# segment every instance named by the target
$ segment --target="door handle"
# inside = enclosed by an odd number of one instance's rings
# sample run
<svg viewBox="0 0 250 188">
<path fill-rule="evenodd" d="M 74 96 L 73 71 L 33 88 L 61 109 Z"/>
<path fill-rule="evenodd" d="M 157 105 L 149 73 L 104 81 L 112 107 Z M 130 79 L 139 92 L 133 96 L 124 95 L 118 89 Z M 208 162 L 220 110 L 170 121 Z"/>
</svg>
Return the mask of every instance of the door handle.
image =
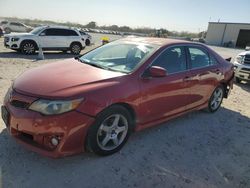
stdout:
<svg viewBox="0 0 250 188">
<path fill-rule="evenodd" d="M 192 79 L 192 77 L 188 76 L 187 76 L 183 78 L 183 81 L 191 81 Z"/>
</svg>

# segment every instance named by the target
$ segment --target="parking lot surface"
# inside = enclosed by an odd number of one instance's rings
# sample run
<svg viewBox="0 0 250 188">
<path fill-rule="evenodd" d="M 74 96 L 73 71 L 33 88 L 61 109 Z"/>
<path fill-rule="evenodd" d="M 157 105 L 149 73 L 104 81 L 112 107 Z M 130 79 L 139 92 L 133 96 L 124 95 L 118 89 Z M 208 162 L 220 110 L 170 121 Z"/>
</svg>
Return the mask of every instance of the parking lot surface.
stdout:
<svg viewBox="0 0 250 188">
<path fill-rule="evenodd" d="M 90 153 L 84 153 L 80 155 L 58 159 L 57 160 L 44 157 L 27 150 L 18 144 L 8 135 L 4 123 L 0 119 L 0 186 L 8 188 L 15 187 L 78 187 L 94 188 L 125 187 L 198 187 L 221 188 L 250 187 L 250 99 L 250 85 L 246 83 L 235 85 L 229 97 L 223 101 L 222 108 L 213 114 L 201 111 L 190 113 L 174 120 L 169 121 L 161 125 L 133 134 L 126 145 L 120 152 L 108 157 L 99 157 Z M 65 54 L 61 52 L 45 52 L 45 60 L 37 61 L 37 55 L 26 56 L 4 48 L 3 43 L 3 38 L 0 38 L 0 104 L 2 104 L 3 98 L 13 79 L 28 69 L 63 59 L 74 57 L 70 54 Z M 212 47 L 224 57 L 233 57 L 242 50 Z M 83 53 L 101 44 L 102 34 L 92 34 L 95 44 L 84 49 Z M 117 40 L 119 36 L 110 35 L 110 40 Z"/>
</svg>

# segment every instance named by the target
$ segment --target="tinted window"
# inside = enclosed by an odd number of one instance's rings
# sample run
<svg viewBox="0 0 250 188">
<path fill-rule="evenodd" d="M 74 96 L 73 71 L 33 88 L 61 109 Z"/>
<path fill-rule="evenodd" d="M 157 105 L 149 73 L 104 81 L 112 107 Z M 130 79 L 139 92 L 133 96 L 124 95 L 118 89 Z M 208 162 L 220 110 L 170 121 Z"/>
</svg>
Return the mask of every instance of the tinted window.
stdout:
<svg viewBox="0 0 250 188">
<path fill-rule="evenodd" d="M 187 69 L 186 65 L 185 52 L 184 47 L 173 47 L 166 50 L 154 61 L 153 66 L 158 66 L 166 69 L 168 74 L 179 72 L 183 71 Z"/>
<path fill-rule="evenodd" d="M 58 35 L 58 34 L 56 29 L 47 29 L 42 33 L 45 33 L 46 36 L 54 36 Z"/>
<path fill-rule="evenodd" d="M 19 26 L 23 26 L 21 23 L 11 22 L 10 25 Z"/>
<path fill-rule="evenodd" d="M 62 29 L 56 29 L 50 28 L 52 29 L 46 29 L 45 33 L 47 37 L 48 36 L 77 36 L 77 33 L 76 32 L 72 30 Z"/>
<path fill-rule="evenodd" d="M 193 47 L 188 47 L 189 51 L 190 57 L 191 68 L 196 68 L 205 67 L 210 65 L 210 60 L 208 54 L 206 52 L 199 48 Z"/>
<path fill-rule="evenodd" d="M 78 35 L 75 31 L 71 30 L 64 30 L 65 34 L 64 36 L 78 36 Z"/>
<path fill-rule="evenodd" d="M 1 24 L 7 24 L 9 22 L 5 21 L 2 21 Z"/>
</svg>

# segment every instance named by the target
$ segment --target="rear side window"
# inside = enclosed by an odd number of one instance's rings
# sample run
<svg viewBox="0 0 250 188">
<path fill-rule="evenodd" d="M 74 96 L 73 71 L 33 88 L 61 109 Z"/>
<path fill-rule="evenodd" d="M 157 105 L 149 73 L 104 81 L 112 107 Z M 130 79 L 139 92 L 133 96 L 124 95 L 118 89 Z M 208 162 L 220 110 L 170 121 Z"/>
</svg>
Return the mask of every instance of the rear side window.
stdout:
<svg viewBox="0 0 250 188">
<path fill-rule="evenodd" d="M 193 47 L 188 47 L 188 50 L 190 55 L 190 59 L 191 67 L 192 69 L 196 68 L 200 68 L 209 66 L 210 64 L 210 59 L 207 53 L 203 50 L 199 48 Z"/>
<path fill-rule="evenodd" d="M 7 24 L 9 22 L 5 21 L 2 21 L 1 24 Z"/>
<path fill-rule="evenodd" d="M 78 36 L 78 34 L 73 30 L 65 30 L 64 33 L 65 31 L 65 36 Z"/>
<path fill-rule="evenodd" d="M 210 55 L 210 63 L 211 65 L 215 65 L 219 64 L 216 58 L 212 55 Z"/>
<path fill-rule="evenodd" d="M 154 66 L 158 66 L 166 69 L 166 70 L 168 74 L 180 72 L 187 70 L 186 62 L 185 53 L 184 47 L 173 47 L 166 50 L 154 61 L 152 65 Z"/>
</svg>

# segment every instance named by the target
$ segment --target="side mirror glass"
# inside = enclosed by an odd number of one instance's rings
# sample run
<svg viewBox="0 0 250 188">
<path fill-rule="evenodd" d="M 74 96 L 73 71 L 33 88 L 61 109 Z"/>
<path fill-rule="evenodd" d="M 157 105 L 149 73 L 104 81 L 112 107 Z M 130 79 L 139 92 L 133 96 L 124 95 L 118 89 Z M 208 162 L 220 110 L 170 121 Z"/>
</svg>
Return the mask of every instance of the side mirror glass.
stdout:
<svg viewBox="0 0 250 188">
<path fill-rule="evenodd" d="M 144 77 L 164 77 L 168 74 L 167 73 L 166 69 L 163 68 L 158 66 L 153 66 L 149 68 L 148 68 L 146 72 L 144 73 Z"/>
</svg>

